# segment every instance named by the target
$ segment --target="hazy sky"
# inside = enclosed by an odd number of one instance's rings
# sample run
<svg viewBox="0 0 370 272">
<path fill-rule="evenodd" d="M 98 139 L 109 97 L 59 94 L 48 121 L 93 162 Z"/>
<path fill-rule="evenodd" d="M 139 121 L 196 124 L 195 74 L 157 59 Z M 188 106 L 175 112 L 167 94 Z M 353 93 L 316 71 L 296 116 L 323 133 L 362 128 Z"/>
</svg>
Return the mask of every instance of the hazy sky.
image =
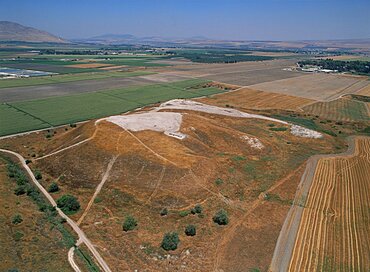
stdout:
<svg viewBox="0 0 370 272">
<path fill-rule="evenodd" d="M 218 39 L 271 40 L 333 39 L 352 38 L 370 38 L 370 0 L 239 0 L 103 0 L 13 0 L 0 0 L 0 20 L 14 21 L 29 26 L 35 27 L 65 38 L 83 38 L 107 33 L 120 34 L 130 34 L 141 36 L 187 37 L 200 35 Z"/>
</svg>

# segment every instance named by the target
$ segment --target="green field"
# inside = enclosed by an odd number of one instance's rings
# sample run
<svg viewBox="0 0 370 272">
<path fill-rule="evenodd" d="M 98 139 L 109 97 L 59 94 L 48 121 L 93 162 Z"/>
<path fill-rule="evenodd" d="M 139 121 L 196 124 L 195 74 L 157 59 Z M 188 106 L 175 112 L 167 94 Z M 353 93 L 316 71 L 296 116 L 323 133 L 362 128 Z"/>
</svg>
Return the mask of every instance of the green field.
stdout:
<svg viewBox="0 0 370 272">
<path fill-rule="evenodd" d="M 118 77 L 122 78 L 126 77 L 130 77 L 154 74 L 153 72 L 142 71 L 128 72 L 110 72 L 105 72 L 87 73 L 73 74 L 59 75 L 47 76 L 35 77 L 15 79 L 6 79 L 0 80 L 0 88 L 17 87 L 26 86 L 30 86 L 61 83 L 86 80 L 105 79 L 105 78 Z"/>
<path fill-rule="evenodd" d="M 204 96 L 224 92 L 223 90 L 211 87 L 211 88 L 199 86 L 209 81 L 196 79 L 164 84 L 159 84 L 131 87 L 77 95 L 65 96 L 2 104 L 0 110 L 1 117 L 0 128 L 0 136 L 8 135 L 31 130 L 66 124 L 118 114 L 126 112 L 142 106 L 177 98 L 190 98 Z"/>
<path fill-rule="evenodd" d="M 45 128 L 50 126 L 50 125 L 40 120 L 35 118 L 30 115 L 15 109 L 8 105 L 4 104 L 0 104 L 0 136 L 5 135 L 12 134 L 25 131 L 40 129 Z"/>
</svg>

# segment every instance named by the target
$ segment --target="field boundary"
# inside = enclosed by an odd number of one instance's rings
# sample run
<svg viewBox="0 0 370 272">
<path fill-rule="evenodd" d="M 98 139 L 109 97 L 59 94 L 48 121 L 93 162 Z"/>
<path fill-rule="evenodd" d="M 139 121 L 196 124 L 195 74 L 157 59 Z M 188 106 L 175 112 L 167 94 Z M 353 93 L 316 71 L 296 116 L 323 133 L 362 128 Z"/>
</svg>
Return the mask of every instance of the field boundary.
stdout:
<svg viewBox="0 0 370 272">
<path fill-rule="evenodd" d="M 47 124 L 51 127 L 52 127 L 54 126 L 50 123 L 34 115 L 32 115 L 32 114 L 25 111 L 11 104 L 5 102 L 4 104 L 16 110 L 32 117 L 33 118 L 38 120 L 42 122 L 43 123 Z"/>
</svg>

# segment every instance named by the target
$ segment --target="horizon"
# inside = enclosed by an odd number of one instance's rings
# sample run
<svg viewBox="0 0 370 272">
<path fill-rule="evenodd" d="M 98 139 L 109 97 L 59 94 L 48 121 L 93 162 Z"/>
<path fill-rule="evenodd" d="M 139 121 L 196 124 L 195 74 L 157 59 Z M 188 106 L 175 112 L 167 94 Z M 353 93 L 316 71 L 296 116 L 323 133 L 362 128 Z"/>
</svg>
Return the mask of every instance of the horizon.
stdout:
<svg viewBox="0 0 370 272">
<path fill-rule="evenodd" d="M 317 0 L 310 1 L 302 0 L 292 0 L 284 1 L 274 0 L 252 1 L 247 2 L 238 0 L 226 1 L 196 1 L 192 0 L 188 1 L 148 1 L 144 0 L 123 2 L 112 0 L 102 3 L 96 0 L 75 2 L 67 0 L 57 2 L 16 0 L 6 4 L 6 8 L 0 10 L 0 20 L 14 22 L 45 31 L 65 39 L 84 39 L 108 34 L 117 35 L 129 34 L 139 37 L 188 38 L 203 36 L 212 40 L 257 41 L 297 41 L 370 39 L 370 17 L 367 12 L 370 8 L 370 2 L 361 0 L 349 2 L 345 1 Z M 307 18 L 307 14 L 315 14 Z M 5 2 L 0 0 L 1 3 L 5 6 Z"/>
</svg>

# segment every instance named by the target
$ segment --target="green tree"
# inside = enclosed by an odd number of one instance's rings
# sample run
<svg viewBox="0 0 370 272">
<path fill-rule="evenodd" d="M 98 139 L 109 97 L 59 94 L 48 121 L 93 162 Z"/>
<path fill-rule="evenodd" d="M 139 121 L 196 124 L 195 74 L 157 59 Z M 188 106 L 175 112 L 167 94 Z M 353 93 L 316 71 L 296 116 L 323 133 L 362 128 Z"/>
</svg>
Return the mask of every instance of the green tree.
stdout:
<svg viewBox="0 0 370 272">
<path fill-rule="evenodd" d="M 55 192 L 59 191 L 59 187 L 57 183 L 53 182 L 52 182 L 49 187 L 48 190 L 48 192 Z"/>
<path fill-rule="evenodd" d="M 19 224 L 24 221 L 23 220 L 23 219 L 21 215 L 19 214 L 15 214 L 17 215 L 14 215 L 12 219 L 12 223 L 15 225 Z"/>
<path fill-rule="evenodd" d="M 164 235 L 161 246 L 163 249 L 167 251 L 172 250 L 176 250 L 179 243 L 180 242 L 178 234 L 175 232 L 169 232 Z"/>
<path fill-rule="evenodd" d="M 193 225 L 187 225 L 185 229 L 185 234 L 188 236 L 195 236 L 196 234 L 196 227 Z"/>
<path fill-rule="evenodd" d="M 64 195 L 57 200 L 57 206 L 65 212 L 69 212 L 68 213 L 77 211 L 80 207 L 80 205 L 77 198 L 71 195 L 67 195 L 69 194 L 65 195 Z"/>
<path fill-rule="evenodd" d="M 200 214 L 201 214 L 203 209 L 201 205 L 200 204 L 196 204 L 192 210 L 191 211 L 192 214 L 197 214 L 195 213 Z"/>
<path fill-rule="evenodd" d="M 127 216 L 126 216 L 124 221 L 123 224 L 123 230 L 127 232 L 127 231 L 135 229 L 136 225 L 137 227 L 137 222 L 135 218 L 133 216 L 129 215 Z"/>
<path fill-rule="evenodd" d="M 18 195 L 22 195 L 26 193 L 25 187 L 23 186 L 18 186 L 14 191 L 15 194 Z"/>
<path fill-rule="evenodd" d="M 216 223 L 220 225 L 227 225 L 229 222 L 228 215 L 226 211 L 222 209 L 220 210 L 214 215 L 213 220 Z"/>
</svg>

